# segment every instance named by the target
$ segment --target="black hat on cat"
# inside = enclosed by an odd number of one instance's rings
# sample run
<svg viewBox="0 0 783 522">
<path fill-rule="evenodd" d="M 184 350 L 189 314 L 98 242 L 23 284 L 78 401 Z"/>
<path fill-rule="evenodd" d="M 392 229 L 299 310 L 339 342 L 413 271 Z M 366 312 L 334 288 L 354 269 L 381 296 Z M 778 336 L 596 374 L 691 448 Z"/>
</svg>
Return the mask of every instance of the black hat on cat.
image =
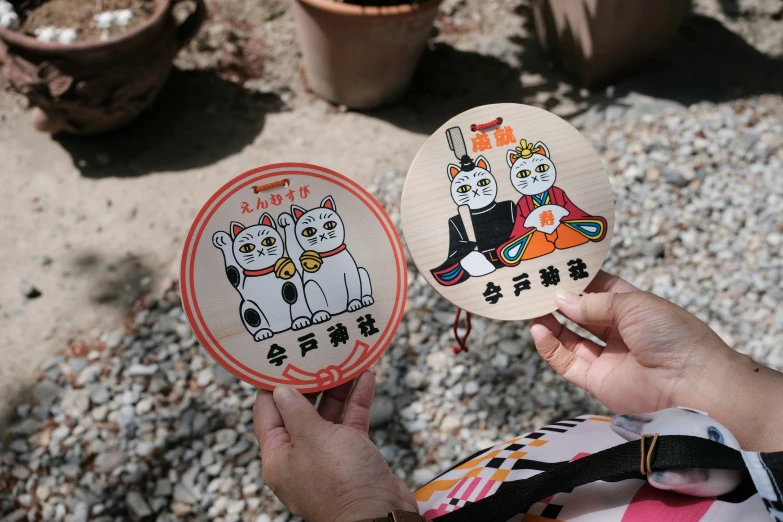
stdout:
<svg viewBox="0 0 783 522">
<path fill-rule="evenodd" d="M 467 172 L 474 170 L 476 166 L 475 162 L 467 155 L 467 149 L 460 127 L 456 126 L 446 130 L 446 136 L 449 147 L 453 152 L 455 156 L 460 162 L 460 171 Z"/>
<path fill-rule="evenodd" d="M 474 170 L 476 166 L 475 162 L 466 154 L 460 158 L 460 170 L 464 172 L 468 172 Z"/>
</svg>

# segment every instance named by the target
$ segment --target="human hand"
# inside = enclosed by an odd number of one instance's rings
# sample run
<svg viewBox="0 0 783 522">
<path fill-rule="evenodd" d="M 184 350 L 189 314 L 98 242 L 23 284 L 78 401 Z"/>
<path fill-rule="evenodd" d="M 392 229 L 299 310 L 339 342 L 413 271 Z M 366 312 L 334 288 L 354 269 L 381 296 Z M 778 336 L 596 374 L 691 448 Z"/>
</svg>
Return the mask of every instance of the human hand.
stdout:
<svg viewBox="0 0 783 522">
<path fill-rule="evenodd" d="M 681 308 L 648 292 L 642 292 L 622 279 L 600 271 L 581 297 L 569 292 L 558 292 L 556 302 L 562 315 L 578 324 L 604 342 L 605 347 L 578 335 L 557 321 L 551 314 L 535 320 L 531 327 L 531 333 L 540 354 L 554 369 L 572 383 L 586 390 L 614 413 L 642 413 L 682 405 L 705 411 L 732 431 L 745 449 L 782 449 L 783 439 L 778 426 L 774 432 L 769 427 L 770 406 L 760 407 L 761 399 L 774 389 L 783 392 L 783 375 L 753 362 L 750 358 L 732 350 L 705 324 Z"/>
<path fill-rule="evenodd" d="M 410 490 L 389 468 L 385 460 L 368 436 L 370 407 L 375 393 L 375 382 L 373 373 L 365 372 L 358 378 L 352 392 L 353 381 L 323 392 L 317 411 L 310 401 L 292 387 L 277 387 L 273 393 L 259 389 L 254 409 L 255 433 L 261 449 L 264 481 L 292 513 L 310 522 L 343 522 L 384 516 L 393 510 L 418 511 L 416 502 Z"/>
</svg>

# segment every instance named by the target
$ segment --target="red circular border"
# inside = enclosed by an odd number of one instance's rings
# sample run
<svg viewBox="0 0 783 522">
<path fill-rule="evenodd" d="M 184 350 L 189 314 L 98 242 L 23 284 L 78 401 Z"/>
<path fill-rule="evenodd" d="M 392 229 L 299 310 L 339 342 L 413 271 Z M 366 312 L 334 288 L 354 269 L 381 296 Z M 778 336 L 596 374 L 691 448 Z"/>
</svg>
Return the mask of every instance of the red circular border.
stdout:
<svg viewBox="0 0 783 522">
<path fill-rule="evenodd" d="M 391 321 L 383 331 L 377 343 L 371 347 L 370 352 L 380 344 L 385 343 L 375 356 L 363 366 L 362 371 L 372 365 L 386 350 L 398 328 L 401 321 L 407 296 L 407 268 L 400 238 L 389 217 L 375 198 L 362 187 L 350 179 L 332 170 L 315 165 L 303 163 L 276 163 L 249 170 L 232 179 L 218 189 L 202 207 L 193 222 L 186 238 L 181 261 L 180 278 L 183 307 L 191 327 L 200 343 L 215 360 L 231 373 L 240 379 L 261 388 L 274 389 L 269 384 L 261 382 L 237 371 L 227 360 L 248 373 L 281 384 L 290 384 L 290 381 L 265 375 L 249 368 L 230 355 L 217 340 L 207 326 L 195 298 L 195 284 L 192 276 L 195 262 L 196 248 L 207 225 L 215 211 L 221 207 L 226 200 L 238 191 L 252 183 L 274 176 L 301 175 L 323 179 L 331 182 L 352 193 L 374 214 L 381 224 L 392 246 L 398 280 L 398 290 L 392 310 Z M 307 392 L 322 391 L 316 388 L 299 387 L 300 391 Z M 222 198 L 203 220 L 207 210 L 218 198 Z M 245 182 L 226 194 L 228 189 L 244 178 Z M 320 171 L 322 175 L 298 170 L 303 168 Z M 262 174 L 271 169 L 295 169 L 286 171 L 279 171 Z M 349 377 L 337 382 L 332 385 L 337 386 L 354 377 Z M 252 179 L 246 179 L 260 173 L 261 175 Z M 198 326 L 203 323 L 204 331 Z M 400 273 L 403 279 L 399 285 Z M 191 277 L 185 278 L 189 272 Z"/>
</svg>

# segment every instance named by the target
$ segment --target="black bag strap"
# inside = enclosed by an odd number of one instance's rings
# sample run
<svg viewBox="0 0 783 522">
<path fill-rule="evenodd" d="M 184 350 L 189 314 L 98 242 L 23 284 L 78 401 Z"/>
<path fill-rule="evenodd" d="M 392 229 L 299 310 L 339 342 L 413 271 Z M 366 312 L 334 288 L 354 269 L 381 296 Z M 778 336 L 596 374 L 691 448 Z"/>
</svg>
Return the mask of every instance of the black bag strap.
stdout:
<svg viewBox="0 0 783 522">
<path fill-rule="evenodd" d="M 534 503 L 557 493 L 600 480 L 615 481 L 633 478 L 643 478 L 640 467 L 642 452 L 639 440 L 616 446 L 556 467 L 527 479 L 504 483 L 502 487 L 493 495 L 437 518 L 437 522 L 505 522 L 518 514 L 526 512 Z M 659 437 L 651 452 L 650 469 L 653 471 L 671 469 L 701 468 L 722 469 L 745 469 L 746 465 L 741 452 L 717 442 L 694 436 L 671 435 Z M 783 462 L 783 453 L 773 454 L 760 454 L 764 457 L 779 456 L 778 461 Z"/>
</svg>

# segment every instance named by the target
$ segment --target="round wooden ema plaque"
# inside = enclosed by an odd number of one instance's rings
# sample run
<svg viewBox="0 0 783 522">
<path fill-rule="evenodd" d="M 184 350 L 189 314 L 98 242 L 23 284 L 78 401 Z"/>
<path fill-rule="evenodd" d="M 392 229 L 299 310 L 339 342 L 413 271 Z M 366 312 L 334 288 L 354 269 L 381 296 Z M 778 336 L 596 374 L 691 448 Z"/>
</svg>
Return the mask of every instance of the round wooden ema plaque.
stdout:
<svg viewBox="0 0 783 522">
<path fill-rule="evenodd" d="M 399 324 L 405 306 L 407 283 L 406 263 L 399 238 L 393 224 L 378 202 L 363 187 L 335 172 L 315 165 L 283 163 L 253 169 L 235 178 L 218 190 L 199 212 L 186 239 L 181 266 L 181 289 L 186 316 L 203 347 L 226 369 L 244 381 L 265 389 L 287 384 L 305 392 L 317 392 L 353 379 L 375 362 L 389 344 Z"/>
<path fill-rule="evenodd" d="M 431 285 L 454 305 L 475 314 L 500 320 L 519 320 L 542 316 L 555 310 L 554 295 L 559 288 L 581 293 L 599 270 L 609 251 L 614 221 L 614 206 L 610 181 L 598 155 L 586 138 L 564 120 L 544 110 L 519 104 L 496 104 L 473 108 L 449 120 L 428 139 L 415 158 L 404 185 L 401 208 L 404 235 L 415 264 Z"/>
</svg>

